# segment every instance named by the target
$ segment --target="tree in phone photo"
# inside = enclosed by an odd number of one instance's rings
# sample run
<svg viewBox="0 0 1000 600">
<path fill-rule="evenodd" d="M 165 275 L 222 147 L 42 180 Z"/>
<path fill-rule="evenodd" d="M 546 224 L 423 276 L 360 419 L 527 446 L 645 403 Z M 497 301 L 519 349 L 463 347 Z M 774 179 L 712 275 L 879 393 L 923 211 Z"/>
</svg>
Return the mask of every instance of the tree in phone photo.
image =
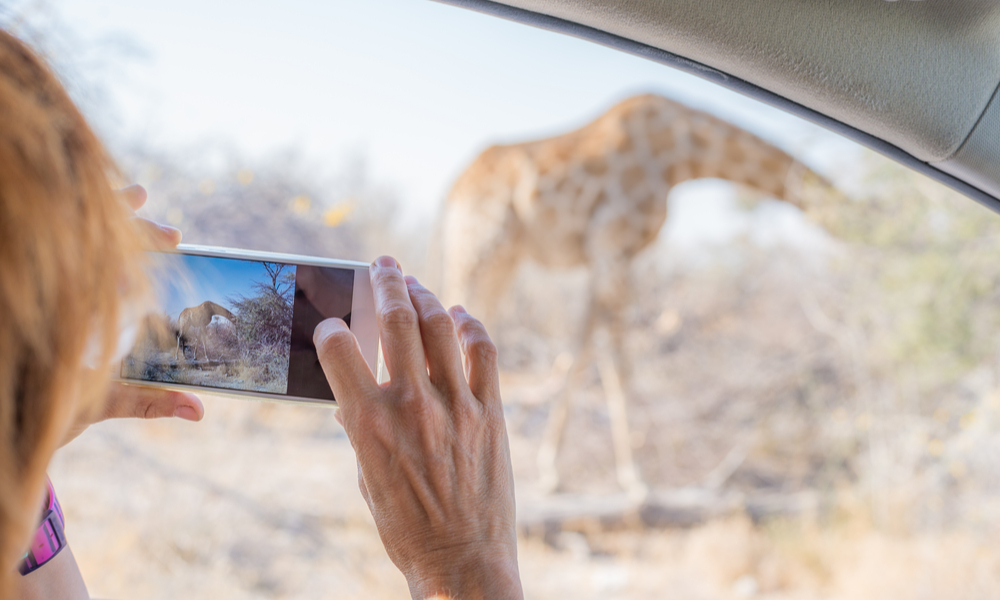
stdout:
<svg viewBox="0 0 1000 600">
<path fill-rule="evenodd" d="M 264 386 L 270 391 L 275 383 L 280 382 L 281 393 L 286 389 L 292 320 L 295 276 L 294 267 L 280 263 L 262 262 L 266 276 L 253 284 L 254 295 L 240 295 L 229 300 L 239 317 L 234 328 L 226 332 L 227 341 L 230 337 L 237 351 L 243 374 L 256 384 Z"/>
</svg>

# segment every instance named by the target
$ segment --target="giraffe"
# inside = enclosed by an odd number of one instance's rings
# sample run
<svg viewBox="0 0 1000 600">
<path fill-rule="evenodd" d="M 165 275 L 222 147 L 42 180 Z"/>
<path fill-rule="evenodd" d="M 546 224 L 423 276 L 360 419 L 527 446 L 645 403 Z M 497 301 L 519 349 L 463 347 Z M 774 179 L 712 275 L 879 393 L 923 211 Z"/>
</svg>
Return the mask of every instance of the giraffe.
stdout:
<svg viewBox="0 0 1000 600">
<path fill-rule="evenodd" d="M 579 130 L 544 140 L 486 148 L 457 179 L 444 203 L 440 244 L 443 256 L 442 296 L 449 302 L 462 303 L 491 322 L 499 296 L 509 287 L 520 263 L 529 258 L 550 269 L 585 266 L 590 270 L 589 305 L 574 358 L 566 376 L 563 392 L 554 400 L 537 458 L 542 490 L 555 492 L 559 482 L 555 461 L 572 396 L 572 383 L 590 360 L 595 360 L 608 406 L 618 483 L 632 495 L 643 499 L 647 491 L 633 459 L 626 405 L 630 366 L 623 359 L 624 311 L 630 298 L 631 260 L 655 240 L 667 218 L 667 194 L 672 187 L 690 179 L 715 177 L 743 184 L 804 209 L 804 187 L 811 179 L 828 190 L 828 184 L 784 152 L 753 135 L 718 118 L 657 95 L 647 94 L 627 99 Z"/>
<path fill-rule="evenodd" d="M 204 349 L 206 360 L 211 360 L 208 355 L 205 337 L 208 332 L 207 329 L 214 316 L 218 315 L 227 319 L 232 323 L 236 323 L 236 316 L 225 308 L 211 301 L 206 301 L 199 305 L 183 309 L 178 317 L 177 344 L 175 358 L 179 359 L 184 347 L 183 339 L 193 339 L 195 348 L 194 358 L 197 362 L 197 350 L 199 345 Z"/>
</svg>

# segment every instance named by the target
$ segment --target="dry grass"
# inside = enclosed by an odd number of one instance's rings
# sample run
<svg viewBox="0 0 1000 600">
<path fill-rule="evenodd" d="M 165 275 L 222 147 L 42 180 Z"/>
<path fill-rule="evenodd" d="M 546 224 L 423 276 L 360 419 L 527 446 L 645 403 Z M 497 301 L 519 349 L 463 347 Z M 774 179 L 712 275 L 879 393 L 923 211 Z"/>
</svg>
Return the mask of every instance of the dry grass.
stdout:
<svg viewBox="0 0 1000 600">
<path fill-rule="evenodd" d="M 685 531 L 619 532 L 589 536 L 578 534 L 565 540 L 562 551 L 556 551 L 537 540 L 524 540 L 521 548 L 522 568 L 530 598 L 557 598 L 566 595 L 576 598 L 680 598 L 688 600 L 745 598 L 854 600 L 944 598 L 976 599 L 994 597 L 1000 583 L 1000 550 L 975 534 L 890 536 L 852 522 L 822 527 L 806 522 L 784 522 L 755 527 L 747 518 L 738 516 Z"/>
</svg>

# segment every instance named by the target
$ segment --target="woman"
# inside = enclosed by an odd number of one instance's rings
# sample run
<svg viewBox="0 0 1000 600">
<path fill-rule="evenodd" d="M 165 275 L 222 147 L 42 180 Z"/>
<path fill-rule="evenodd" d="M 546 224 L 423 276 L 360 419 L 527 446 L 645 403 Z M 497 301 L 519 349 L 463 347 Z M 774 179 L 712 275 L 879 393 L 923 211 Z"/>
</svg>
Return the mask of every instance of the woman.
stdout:
<svg viewBox="0 0 1000 600">
<path fill-rule="evenodd" d="M 44 473 L 56 449 L 97 419 L 124 416 L 177 416 L 197 421 L 204 412 L 199 401 L 189 394 L 109 386 L 108 373 L 124 348 L 125 331 L 140 318 L 147 294 L 142 248 L 176 246 L 180 232 L 133 217 L 146 195 L 139 187 L 113 192 L 118 175 L 113 163 L 53 74 L 22 42 L 0 30 L 0 430 L 0 594 L 5 598 L 88 598 L 69 547 L 53 556 L 26 554 L 39 534 L 51 534 L 38 509 L 58 509 Z M 358 455 L 359 481 L 391 560 L 404 572 L 414 597 L 519 598 L 512 478 L 497 377 L 496 351 L 482 326 L 458 306 L 446 312 L 434 296 L 412 278 L 404 278 L 396 260 L 382 256 L 370 268 L 390 384 L 377 385 L 349 330 L 338 318 L 322 322 L 314 335 L 321 361 L 340 404 L 338 415 Z"/>
<path fill-rule="evenodd" d="M 204 412 L 197 398 L 188 394 L 108 386 L 109 368 L 129 314 L 136 315 L 146 289 L 142 274 L 143 246 L 175 246 L 181 237 L 178 231 L 132 217 L 131 209 L 140 207 L 146 194 L 137 186 L 116 194 L 109 183 L 117 176 L 114 165 L 52 73 L 16 38 L 0 30 L 0 431 L 0 591 L 16 590 L 23 596 L 45 591 L 45 582 L 79 583 L 79 575 L 69 551 L 50 556 L 46 574 L 21 578 L 14 566 L 27 571 L 24 553 L 39 522 L 39 509 L 47 492 L 45 469 L 55 449 L 79 433 L 90 422 L 104 418 L 140 414 L 151 416 L 174 415 L 197 421 Z"/>
</svg>

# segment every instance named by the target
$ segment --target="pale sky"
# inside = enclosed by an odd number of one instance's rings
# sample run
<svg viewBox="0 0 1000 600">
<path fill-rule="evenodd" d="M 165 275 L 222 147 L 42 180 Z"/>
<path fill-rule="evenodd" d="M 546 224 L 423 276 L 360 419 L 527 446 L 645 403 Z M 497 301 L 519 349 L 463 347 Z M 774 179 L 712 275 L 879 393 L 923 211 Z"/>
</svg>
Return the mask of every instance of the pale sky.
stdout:
<svg viewBox="0 0 1000 600">
<path fill-rule="evenodd" d="M 175 320 L 185 308 L 196 306 L 206 301 L 212 301 L 228 309 L 233 309 L 230 300 L 241 296 L 253 297 L 258 295 L 254 283 L 268 283 L 270 279 L 262 263 L 255 261 L 171 254 L 156 255 L 163 261 L 164 272 L 172 276 L 159 280 L 165 283 L 165 289 L 158 290 L 162 310 Z M 294 275 L 295 265 L 289 265 L 290 270 Z"/>
<path fill-rule="evenodd" d="M 114 133 L 128 139 L 141 136 L 158 147 L 181 150 L 224 139 L 250 157 L 258 158 L 293 147 L 314 164 L 341 166 L 347 154 L 364 153 L 374 179 L 393 186 L 414 218 L 430 218 L 456 175 L 490 143 L 522 141 L 563 132 L 586 123 L 619 100 L 637 93 L 654 91 L 721 116 L 783 147 L 824 173 L 857 153 L 857 145 L 790 115 L 668 67 L 587 42 L 426 0 L 315 1 L 205 0 L 50 0 L 50 4 L 68 26 L 89 43 L 126 37 L 142 52 L 106 80 L 112 98 L 100 110 L 116 112 Z M 727 214 L 732 201 L 728 187 L 702 184 L 700 204 L 681 211 L 695 220 L 679 224 L 688 235 L 704 229 L 710 235 L 746 225 L 746 216 Z"/>
</svg>

